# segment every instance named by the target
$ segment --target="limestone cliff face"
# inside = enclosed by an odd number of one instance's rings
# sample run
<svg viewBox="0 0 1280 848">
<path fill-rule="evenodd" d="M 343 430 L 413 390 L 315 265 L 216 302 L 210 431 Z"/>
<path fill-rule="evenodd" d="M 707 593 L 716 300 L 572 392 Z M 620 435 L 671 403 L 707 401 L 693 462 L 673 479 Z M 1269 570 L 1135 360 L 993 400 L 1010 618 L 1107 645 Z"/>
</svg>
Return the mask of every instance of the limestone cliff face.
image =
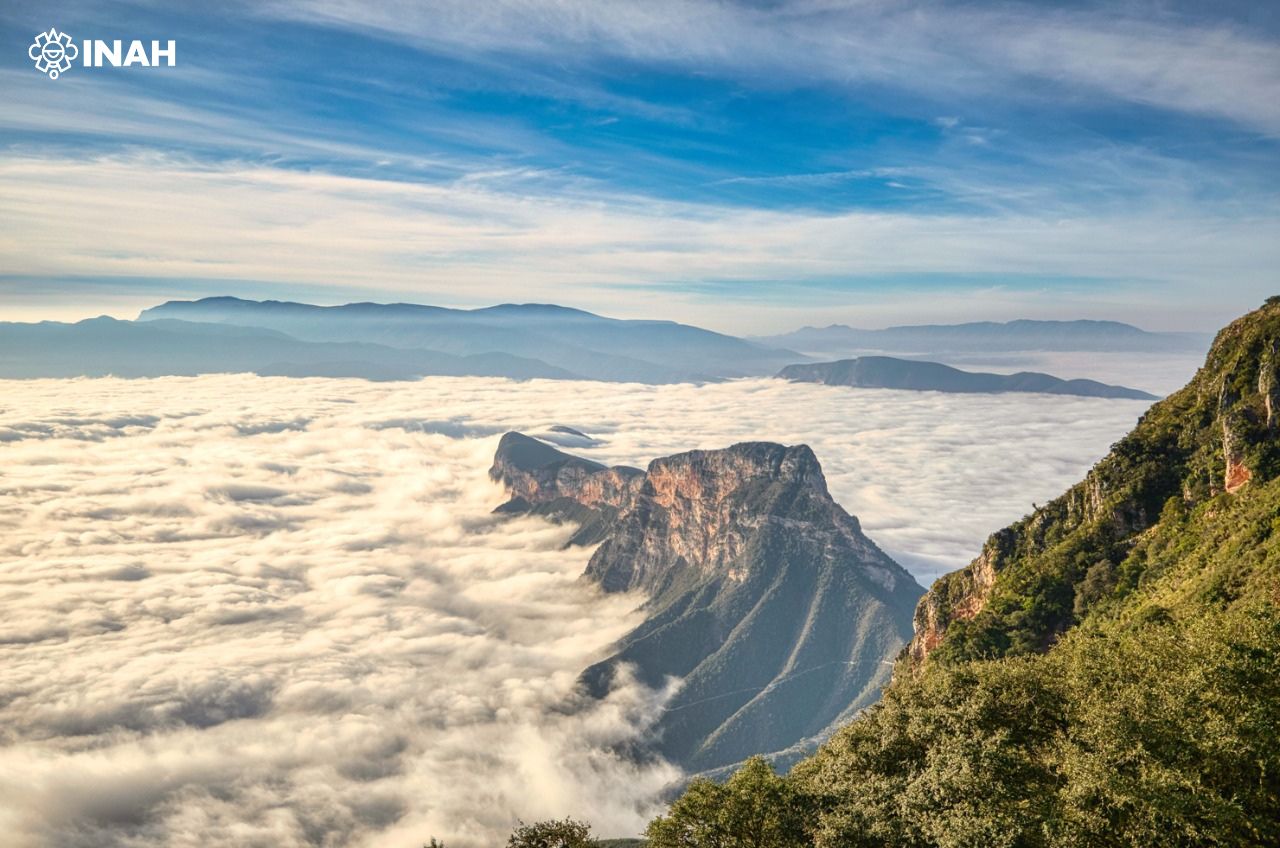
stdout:
<svg viewBox="0 0 1280 848">
<path fill-rule="evenodd" d="M 1239 495 L 1254 480 L 1272 480 L 1280 471 L 1280 301 L 1274 299 L 1261 309 L 1232 323 L 1218 335 L 1203 367 L 1185 388 L 1153 406 L 1131 432 L 1075 487 L 1017 523 L 992 535 L 977 558 L 965 569 L 940 578 L 921 600 L 914 617 L 915 634 L 906 652 L 909 669 L 943 646 L 960 658 L 1043 650 L 1076 621 L 1085 576 L 1091 568 L 1102 569 L 1123 562 L 1140 538 L 1166 514 L 1175 516 L 1210 497 Z"/>
<path fill-rule="evenodd" d="M 503 439 L 492 474 L 506 483 L 514 498 L 504 509 L 538 512 L 560 520 L 584 521 L 593 530 L 584 538 L 601 541 L 584 574 L 607 591 L 639 591 L 646 597 L 647 620 L 617 643 L 613 655 L 584 672 L 583 683 L 596 696 L 608 691 L 621 664 L 630 665 L 641 680 L 658 688 L 674 677 L 682 681 L 654 731 L 653 747 L 691 771 L 715 770 L 761 752 L 791 760 L 813 747 L 834 726 L 875 701 L 892 659 L 910 636 L 910 614 L 922 590 L 906 572 L 864 536 L 856 519 L 833 502 L 817 459 L 808 447 L 746 442 L 722 450 L 689 452 L 653 461 L 645 472 L 590 464 L 514 433 Z"/>
<path fill-rule="evenodd" d="M 503 484 L 511 495 L 511 500 L 498 508 L 501 512 L 538 514 L 557 522 L 569 521 L 578 524 L 578 529 L 569 544 L 592 544 L 604 538 L 619 512 L 631 503 L 645 474 L 638 469 L 621 466 L 611 468 L 564 453 L 545 443 L 513 431 L 503 436 L 489 472 L 491 479 Z"/>
<path fill-rule="evenodd" d="M 743 443 L 724 450 L 691 452 L 653 461 L 619 525 L 592 558 L 586 574 L 610 591 L 642 590 L 654 596 L 678 578 L 697 580 L 717 575 L 738 583 L 746 579 L 744 554 L 750 541 L 767 526 L 805 537 L 824 558 L 848 552 L 861 554 L 867 574 L 891 587 L 901 570 L 880 564 L 876 558 L 885 558 L 862 534 L 857 521 L 831 500 L 819 463 L 808 446 L 787 447 L 765 443 Z"/>
<path fill-rule="evenodd" d="M 908 646 L 908 655 L 919 662 L 940 644 L 948 625 L 956 621 L 970 620 L 982 611 L 995 582 L 998 562 L 1010 543 L 1012 535 L 1008 530 L 992 535 L 984 546 L 982 554 L 963 570 L 945 576 L 921 598 L 913 617 L 914 634 Z"/>
</svg>

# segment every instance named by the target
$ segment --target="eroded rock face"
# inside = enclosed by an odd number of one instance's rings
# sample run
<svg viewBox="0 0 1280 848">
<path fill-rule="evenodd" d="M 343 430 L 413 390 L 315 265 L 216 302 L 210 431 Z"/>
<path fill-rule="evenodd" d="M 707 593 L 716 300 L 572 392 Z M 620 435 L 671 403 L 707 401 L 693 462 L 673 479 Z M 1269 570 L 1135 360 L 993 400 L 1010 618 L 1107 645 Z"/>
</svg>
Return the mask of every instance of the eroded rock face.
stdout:
<svg viewBox="0 0 1280 848">
<path fill-rule="evenodd" d="M 982 611 L 986 604 L 996 580 L 1000 561 L 1014 541 L 1010 532 L 1002 531 L 989 538 L 980 556 L 964 569 L 944 576 L 921 598 L 913 618 L 914 634 L 908 645 L 907 654 L 913 661 L 921 661 L 941 643 L 947 627 L 953 622 L 972 619 Z"/>
<path fill-rule="evenodd" d="M 503 436 L 489 472 L 491 479 L 504 484 L 512 499 L 498 508 L 500 512 L 538 514 L 557 522 L 573 521 L 580 527 L 568 544 L 592 544 L 604 538 L 620 511 L 632 502 L 645 474 L 638 469 L 622 466 L 612 468 L 564 453 L 545 443 L 513 431 Z"/>
<path fill-rule="evenodd" d="M 594 695 L 606 694 L 621 664 L 631 665 L 641 680 L 658 688 L 674 677 L 683 681 L 655 727 L 654 749 L 693 772 L 726 767 L 756 753 L 775 754 L 785 762 L 802 755 L 853 713 L 873 703 L 888 676 L 890 662 L 911 635 L 911 613 L 922 591 L 910 576 L 863 534 L 857 520 L 832 500 L 817 459 L 808 447 L 746 442 L 721 450 L 688 452 L 652 461 L 646 472 L 591 464 L 514 433 L 504 437 L 492 474 L 512 491 L 514 510 L 536 511 L 561 520 L 587 521 L 592 530 L 586 538 L 601 541 L 584 574 L 609 592 L 643 592 L 648 619 L 617 643 L 613 655 L 584 672 L 583 682 Z"/>
<path fill-rule="evenodd" d="M 532 505 L 567 497 L 590 507 L 600 506 L 621 507 L 632 498 L 634 485 L 644 474 L 638 469 L 621 466 L 609 468 L 595 462 L 566 454 L 545 443 L 513 431 L 503 436 L 490 471 L 491 478 L 504 484 L 514 498 L 520 498 Z"/>
<path fill-rule="evenodd" d="M 643 590 L 652 594 L 662 589 L 677 573 L 688 569 L 692 580 L 720 575 L 738 583 L 746 578 L 745 567 L 763 564 L 745 557 L 749 541 L 766 527 L 802 536 L 825 558 L 853 552 L 863 557 L 866 574 L 891 589 L 900 577 L 901 569 L 886 567 L 875 558 L 888 559 L 863 536 L 857 521 L 831 500 L 818 460 L 807 446 L 788 447 L 765 443 L 743 443 L 724 450 L 691 452 L 653 461 L 618 527 L 592 559 L 586 574 L 611 591 Z"/>
<path fill-rule="evenodd" d="M 1275 428 L 1280 421 L 1280 339 L 1271 339 L 1264 347 L 1264 351 L 1259 372 L 1258 391 L 1262 398 L 1265 415 L 1265 423 L 1268 428 Z"/>
</svg>

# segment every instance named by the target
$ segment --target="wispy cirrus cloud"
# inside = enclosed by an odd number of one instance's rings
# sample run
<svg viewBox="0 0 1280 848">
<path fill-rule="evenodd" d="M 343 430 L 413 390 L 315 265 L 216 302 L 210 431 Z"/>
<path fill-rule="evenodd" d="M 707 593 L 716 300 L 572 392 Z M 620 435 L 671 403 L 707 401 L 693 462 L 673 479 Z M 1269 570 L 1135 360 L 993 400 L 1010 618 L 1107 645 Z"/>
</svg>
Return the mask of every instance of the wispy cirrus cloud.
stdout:
<svg viewBox="0 0 1280 848">
<path fill-rule="evenodd" d="M 207 164 L 151 154 L 84 159 L 12 158 L 0 160 L 0 254 L 11 280 L 158 277 L 201 279 L 214 294 L 221 279 L 236 288 L 245 280 L 332 289 L 336 296 L 372 287 L 422 299 L 456 301 L 461 289 L 474 303 L 497 299 L 545 300 L 560 299 L 612 311 L 724 317 L 723 305 L 699 304 L 701 285 L 731 279 L 738 286 L 764 286 L 781 302 L 793 298 L 781 281 L 816 285 L 809 295 L 834 302 L 884 294 L 891 283 L 932 274 L 978 278 L 998 267 L 1005 280 L 1045 280 L 1097 281 L 1078 297 L 1096 298 L 1103 283 L 1112 296 L 1139 298 L 1154 285 L 1184 301 L 1197 297 L 1205 280 L 1230 278 L 1240 297 L 1255 301 L 1269 289 L 1280 250 L 1268 237 L 1280 223 L 1274 214 L 1228 221 L 1180 208 L 1119 215 L 1044 217 L 1022 212 L 974 215 L 854 211 L 830 214 L 668 202 L 631 194 L 536 191 L 479 180 L 415 183 L 290 170 L 239 162 Z M 998 288 L 970 308 L 999 309 Z M 49 196 L 75 197 L 75 203 L 49 204 Z M 619 292 L 631 306 L 618 309 Z M 139 293 L 154 301 L 153 288 Z"/>
<path fill-rule="evenodd" d="M 847 4 L 795 2 L 761 5 L 705 0 L 669 0 L 623 7 L 599 0 L 492 3 L 480 11 L 460 0 L 422 4 L 392 1 L 373 8 L 343 0 L 279 0 L 265 7 L 266 14 L 371 32 L 439 50 L 534 56 L 555 55 L 577 63 L 622 59 L 793 84 L 819 79 L 838 84 L 882 83 L 935 96 L 999 93 L 1013 97 L 1025 78 L 1063 85 L 1076 97 L 1084 90 L 1098 96 L 1232 120 L 1271 134 L 1280 134 L 1280 44 L 1231 23 L 1169 14 L 1166 7 L 1047 9 L 1041 4 L 884 3 L 877 0 Z"/>
</svg>

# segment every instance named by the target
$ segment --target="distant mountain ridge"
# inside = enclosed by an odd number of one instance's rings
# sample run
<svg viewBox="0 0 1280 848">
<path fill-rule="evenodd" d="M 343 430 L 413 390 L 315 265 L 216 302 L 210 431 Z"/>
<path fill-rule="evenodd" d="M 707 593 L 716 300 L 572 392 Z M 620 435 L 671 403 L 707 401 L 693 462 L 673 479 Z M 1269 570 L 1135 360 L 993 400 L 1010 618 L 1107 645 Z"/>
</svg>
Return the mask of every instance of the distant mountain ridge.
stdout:
<svg viewBox="0 0 1280 848">
<path fill-rule="evenodd" d="M 927 355 L 933 353 L 984 353 L 1032 351 L 1137 352 L 1200 352 L 1207 349 L 1210 338 L 1207 334 L 1150 332 L 1122 322 L 1091 320 L 1054 321 L 1020 319 L 1007 322 L 975 322 L 947 325 L 906 325 L 877 329 L 862 329 L 841 325 L 822 327 L 805 327 L 789 333 L 753 338 L 756 342 L 794 349 L 813 354 L 846 354 L 860 352 L 910 353 Z"/>
<path fill-rule="evenodd" d="M 500 353 L 535 361 L 586 379 L 664 383 L 768 375 L 802 356 L 696 327 L 668 321 L 610 319 L 577 309 L 547 304 L 508 304 L 469 310 L 412 304 L 357 303 L 335 306 L 218 297 L 192 301 L 171 301 L 142 311 L 139 322 L 168 318 L 197 322 L 231 324 L 275 330 L 304 341 L 374 343 L 397 348 L 429 350 L 457 356 Z"/>
<path fill-rule="evenodd" d="M 0 377 L 151 376 L 252 372 L 266 375 L 356 377 L 391 381 L 437 375 L 602 380 L 656 384 L 770 376 L 782 368 L 811 358 L 778 345 L 784 336 L 752 341 L 670 321 L 620 320 L 553 304 L 504 304 L 472 310 L 425 305 L 362 303 L 328 306 L 281 301 L 256 301 L 224 296 L 191 301 L 170 301 L 144 310 L 134 322 L 104 318 L 74 323 L 0 324 Z M 1095 350 L 1143 350 L 1191 345 L 1190 336 L 1150 333 L 1116 322 L 1016 322 L 943 326 L 903 327 L 866 331 L 845 327 L 809 328 L 787 335 L 808 352 L 895 349 L 916 353 L 939 348 L 971 351 L 1028 349 Z"/>
<path fill-rule="evenodd" d="M 1041 393 L 1118 399 L 1155 400 L 1156 396 L 1140 390 L 1083 379 L 1066 380 L 1040 372 L 1020 372 L 1008 375 L 965 371 L 939 363 L 879 356 L 864 357 L 821 363 L 794 364 L 782 369 L 777 376 L 794 382 L 810 382 L 849 387 L 939 391 L 953 393 Z"/>
<path fill-rule="evenodd" d="M 575 375 L 541 362 L 499 352 L 461 356 L 425 350 L 407 350 L 363 342 L 305 342 L 270 329 L 163 319 L 142 323 L 102 317 L 69 324 L 56 322 L 24 323 L 0 323 L 0 378 L 49 378 L 87 376 L 152 377 L 246 372 L 267 376 L 314 377 L 357 377 L 374 380 L 402 380 L 428 375 L 567 379 Z"/>
<path fill-rule="evenodd" d="M 712 451 L 693 451 L 655 460 L 646 469 L 610 468 L 573 456 L 516 432 L 502 438 L 490 474 L 513 495 L 501 512 L 537 514 L 579 526 L 570 543 L 599 544 L 584 575 L 609 592 L 642 591 L 647 597 L 645 621 L 615 645 L 613 655 L 584 672 L 583 683 L 597 697 L 608 691 L 620 664 L 630 664 L 644 683 L 659 688 L 669 676 L 683 679 L 655 729 L 655 749 L 689 771 L 704 772 L 726 767 L 761 752 L 793 758 L 811 749 L 833 728 L 876 700 L 892 659 L 911 636 L 910 617 L 922 590 L 912 577 L 863 534 L 857 521 L 831 499 L 819 464 L 809 447 L 752 442 Z"/>
</svg>

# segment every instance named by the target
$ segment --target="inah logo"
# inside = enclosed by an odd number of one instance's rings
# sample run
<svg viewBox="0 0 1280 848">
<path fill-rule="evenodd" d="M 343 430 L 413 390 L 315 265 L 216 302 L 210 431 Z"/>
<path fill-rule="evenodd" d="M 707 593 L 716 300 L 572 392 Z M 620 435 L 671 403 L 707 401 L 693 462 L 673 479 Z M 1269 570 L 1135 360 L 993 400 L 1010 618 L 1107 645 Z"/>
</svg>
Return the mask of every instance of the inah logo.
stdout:
<svg viewBox="0 0 1280 848">
<path fill-rule="evenodd" d="M 36 69 L 48 75 L 50 79 L 56 79 L 71 66 L 72 61 L 79 55 L 79 49 L 73 42 L 70 36 L 52 28 L 47 32 L 38 33 L 28 51 L 29 57 L 34 60 Z"/>
<path fill-rule="evenodd" d="M 35 63 L 35 67 L 51 79 L 56 79 L 71 67 L 74 60 L 82 56 L 82 66 L 90 68 L 139 66 L 143 67 L 176 66 L 176 48 L 175 40 L 160 41 L 152 40 L 147 50 L 147 44 L 138 40 L 131 41 L 126 48 L 121 40 L 83 39 L 80 46 L 75 45 L 70 36 L 53 29 L 37 34 L 27 53 Z"/>
</svg>

